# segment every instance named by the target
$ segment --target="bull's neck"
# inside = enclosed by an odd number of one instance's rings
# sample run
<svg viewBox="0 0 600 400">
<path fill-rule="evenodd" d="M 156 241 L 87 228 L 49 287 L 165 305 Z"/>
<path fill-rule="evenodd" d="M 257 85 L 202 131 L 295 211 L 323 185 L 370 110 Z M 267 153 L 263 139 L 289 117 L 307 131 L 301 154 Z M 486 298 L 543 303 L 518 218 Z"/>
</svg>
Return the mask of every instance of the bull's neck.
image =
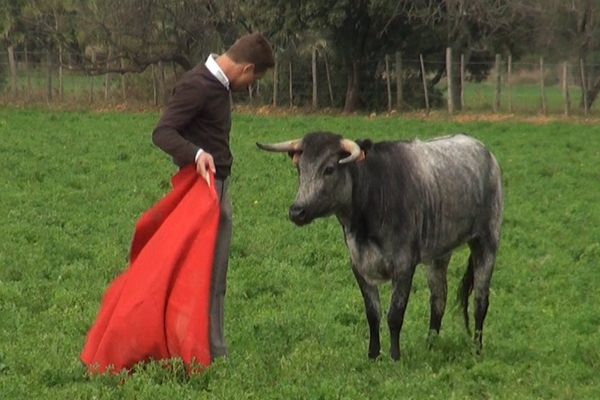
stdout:
<svg viewBox="0 0 600 400">
<path fill-rule="evenodd" d="M 373 206 L 372 201 L 378 199 L 383 193 L 365 177 L 365 171 L 356 166 L 352 166 L 349 171 L 348 176 L 349 185 L 344 197 L 344 201 L 340 205 L 336 212 L 336 216 L 347 232 L 368 230 L 369 226 L 373 226 L 372 222 L 379 221 L 381 210 Z M 379 223 L 374 224 L 379 226 Z"/>
</svg>

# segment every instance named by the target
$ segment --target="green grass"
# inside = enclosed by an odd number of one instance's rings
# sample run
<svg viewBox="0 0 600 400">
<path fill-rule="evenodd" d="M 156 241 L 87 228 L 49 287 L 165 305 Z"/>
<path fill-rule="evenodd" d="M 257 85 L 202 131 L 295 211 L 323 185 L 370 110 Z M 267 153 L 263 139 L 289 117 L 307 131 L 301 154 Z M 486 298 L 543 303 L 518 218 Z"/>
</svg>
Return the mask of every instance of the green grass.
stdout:
<svg viewBox="0 0 600 400">
<path fill-rule="evenodd" d="M 500 113 L 509 113 L 509 105 L 512 100 L 512 109 L 514 113 L 523 115 L 534 115 L 542 113 L 541 89 L 539 84 L 514 84 L 511 90 L 505 85 L 501 87 L 500 104 Z M 485 82 L 481 83 L 467 83 L 465 90 L 465 101 L 467 111 L 484 112 L 492 112 L 495 99 L 495 85 L 492 83 Z M 561 86 L 557 84 L 545 86 L 545 96 L 546 100 L 547 114 L 552 115 L 559 115 L 564 113 L 564 97 Z M 576 86 L 570 86 L 571 112 L 574 115 L 583 115 L 583 110 L 579 107 L 581 92 L 580 87 Z M 596 101 L 589 112 L 596 113 L 600 107 Z"/>
<path fill-rule="evenodd" d="M 175 171 L 168 158 L 150 144 L 150 132 L 159 115 L 64 113 L 32 110 L 0 109 L 0 216 L 0 399 L 128 398 L 147 399 L 216 398 L 220 399 L 371 398 L 523 398 L 600 398 L 600 339 L 600 126 L 560 123 L 535 125 L 513 122 L 457 122 L 354 117 L 259 117 L 236 115 L 232 143 L 236 158 L 231 186 L 234 209 L 234 238 L 230 264 L 226 326 L 231 356 L 214 364 L 206 374 L 187 378 L 179 365 L 168 369 L 156 364 L 144 365 L 126 379 L 110 377 L 88 378 L 78 359 L 87 332 L 96 315 L 104 289 L 125 266 L 135 220 L 169 190 L 169 176 Z M 294 170 L 286 156 L 258 152 L 253 142 L 293 138 L 315 129 L 330 129 L 355 138 L 424 138 L 460 131 L 468 132 L 485 142 L 499 159 L 505 175 L 506 205 L 503 239 L 493 282 L 482 357 L 474 356 L 453 297 L 466 263 L 466 250 L 456 252 L 449 270 L 450 299 L 441 335 L 431 351 L 425 350 L 428 321 L 428 292 L 423 269 L 417 271 L 402 335 L 403 359 L 397 363 L 390 362 L 388 329 L 382 325 L 383 358 L 375 363 L 367 359 L 368 332 L 361 297 L 351 272 L 340 228 L 334 219 L 322 220 L 300 230 L 285 218 L 297 186 Z M 382 288 L 383 309 L 389 304 L 389 286 Z"/>
</svg>

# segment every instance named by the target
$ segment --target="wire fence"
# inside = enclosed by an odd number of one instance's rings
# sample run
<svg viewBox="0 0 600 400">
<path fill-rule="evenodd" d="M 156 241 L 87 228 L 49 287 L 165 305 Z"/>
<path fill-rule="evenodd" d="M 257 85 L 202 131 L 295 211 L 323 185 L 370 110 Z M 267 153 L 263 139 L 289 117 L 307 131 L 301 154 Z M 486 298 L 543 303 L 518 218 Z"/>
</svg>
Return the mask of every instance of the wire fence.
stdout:
<svg viewBox="0 0 600 400">
<path fill-rule="evenodd" d="M 458 62 L 449 56 L 447 60 L 403 59 L 401 54 L 396 53 L 379 60 L 372 60 L 359 66 L 366 72 L 361 74 L 360 87 L 363 108 L 374 111 L 428 111 L 432 109 L 445 109 L 452 113 L 462 112 L 533 114 L 556 114 L 583 115 L 598 114 L 598 107 L 593 101 L 591 107 L 586 107 L 586 98 L 594 84 L 592 72 L 599 69 L 598 65 L 574 63 L 545 63 L 541 58 L 535 62 L 512 62 L 509 57 L 497 56 L 494 62 L 464 62 L 464 57 L 455 57 Z M 65 53 L 60 56 L 46 52 L 15 51 L 0 59 L 0 96 L 5 104 L 14 101 L 33 103 L 75 103 L 92 107 L 133 102 L 159 106 L 165 104 L 176 81 L 185 72 L 173 63 L 157 63 L 138 73 L 104 73 L 93 75 L 75 67 L 69 60 L 83 60 L 83 55 Z M 278 59 L 274 71 L 252 86 L 246 92 L 233 94 L 234 103 L 262 106 L 342 109 L 345 103 L 348 80 L 344 66 L 328 60 L 327 55 L 314 52 L 312 56 Z"/>
</svg>

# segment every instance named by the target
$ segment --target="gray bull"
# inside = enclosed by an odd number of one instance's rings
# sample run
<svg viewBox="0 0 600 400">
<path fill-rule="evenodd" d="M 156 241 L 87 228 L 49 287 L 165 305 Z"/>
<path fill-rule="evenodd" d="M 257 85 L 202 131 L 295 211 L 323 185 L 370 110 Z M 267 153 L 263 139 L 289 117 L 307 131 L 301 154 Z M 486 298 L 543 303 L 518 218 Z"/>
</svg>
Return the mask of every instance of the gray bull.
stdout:
<svg viewBox="0 0 600 400">
<path fill-rule="evenodd" d="M 447 296 L 447 268 L 453 250 L 466 243 L 470 249 L 468 264 L 457 295 L 461 301 L 466 328 L 469 332 L 468 304 L 470 293 L 474 291 L 475 344 L 481 351 L 483 326 L 488 307 L 490 283 L 499 244 L 503 202 L 501 172 L 495 157 L 478 141 L 463 134 L 424 142 L 417 140 L 406 142 L 355 142 L 327 132 L 315 132 L 301 139 L 274 144 L 256 144 L 263 150 L 289 153 L 299 172 L 299 188 L 295 201 L 289 210 L 289 218 L 298 225 L 304 225 L 317 218 L 334 214 L 342 225 L 355 276 L 363 296 L 370 331 L 369 358 L 376 358 L 380 353 L 380 306 L 378 284 L 391 280 L 393 289 L 387 320 L 391 336 L 391 358 L 398 361 L 400 355 L 399 338 L 416 266 L 420 263 L 427 264 L 431 311 L 428 343 L 439 333 Z"/>
</svg>

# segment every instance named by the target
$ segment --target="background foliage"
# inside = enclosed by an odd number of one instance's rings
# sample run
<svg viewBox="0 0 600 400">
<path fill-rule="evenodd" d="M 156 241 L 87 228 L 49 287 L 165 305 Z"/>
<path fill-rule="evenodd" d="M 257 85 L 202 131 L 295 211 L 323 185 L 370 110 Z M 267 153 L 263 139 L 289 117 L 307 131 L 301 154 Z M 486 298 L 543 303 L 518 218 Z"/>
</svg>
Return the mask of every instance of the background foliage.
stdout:
<svg viewBox="0 0 600 400">
<path fill-rule="evenodd" d="M 309 0 L 300 2 L 285 0 L 39 0 L 0 0 L 0 44 L 7 49 L 30 49 L 33 62 L 51 52 L 59 63 L 89 74 L 100 74 L 106 71 L 138 73 L 157 63 L 173 63 L 186 71 L 212 52 L 223 52 L 239 35 L 254 31 L 263 31 L 274 45 L 280 65 L 306 57 L 316 50 L 320 59 L 328 59 L 336 72 L 331 78 L 338 94 L 334 104 L 349 112 L 385 102 L 385 92 L 380 90 L 384 56 L 399 51 L 406 60 L 418 60 L 421 53 L 427 63 L 430 90 L 435 94 L 437 85 L 445 74 L 445 48 L 452 47 L 456 66 L 463 53 L 471 79 L 482 80 L 492 67 L 495 54 L 512 55 L 515 61 L 543 56 L 551 63 L 568 61 L 577 67 L 580 59 L 588 67 L 587 100 L 591 106 L 600 91 L 600 76 L 598 72 L 600 4 L 597 0 L 431 0 L 419 1 L 397 0 Z M 405 101 L 409 104 L 420 103 L 420 72 L 417 63 L 408 63 L 406 72 Z M 455 104 L 459 105 L 460 82 L 457 78 L 453 79 Z M 310 88 L 305 87 L 298 96 L 310 96 Z M 62 60 L 62 52 L 72 52 L 74 56 Z"/>
</svg>

